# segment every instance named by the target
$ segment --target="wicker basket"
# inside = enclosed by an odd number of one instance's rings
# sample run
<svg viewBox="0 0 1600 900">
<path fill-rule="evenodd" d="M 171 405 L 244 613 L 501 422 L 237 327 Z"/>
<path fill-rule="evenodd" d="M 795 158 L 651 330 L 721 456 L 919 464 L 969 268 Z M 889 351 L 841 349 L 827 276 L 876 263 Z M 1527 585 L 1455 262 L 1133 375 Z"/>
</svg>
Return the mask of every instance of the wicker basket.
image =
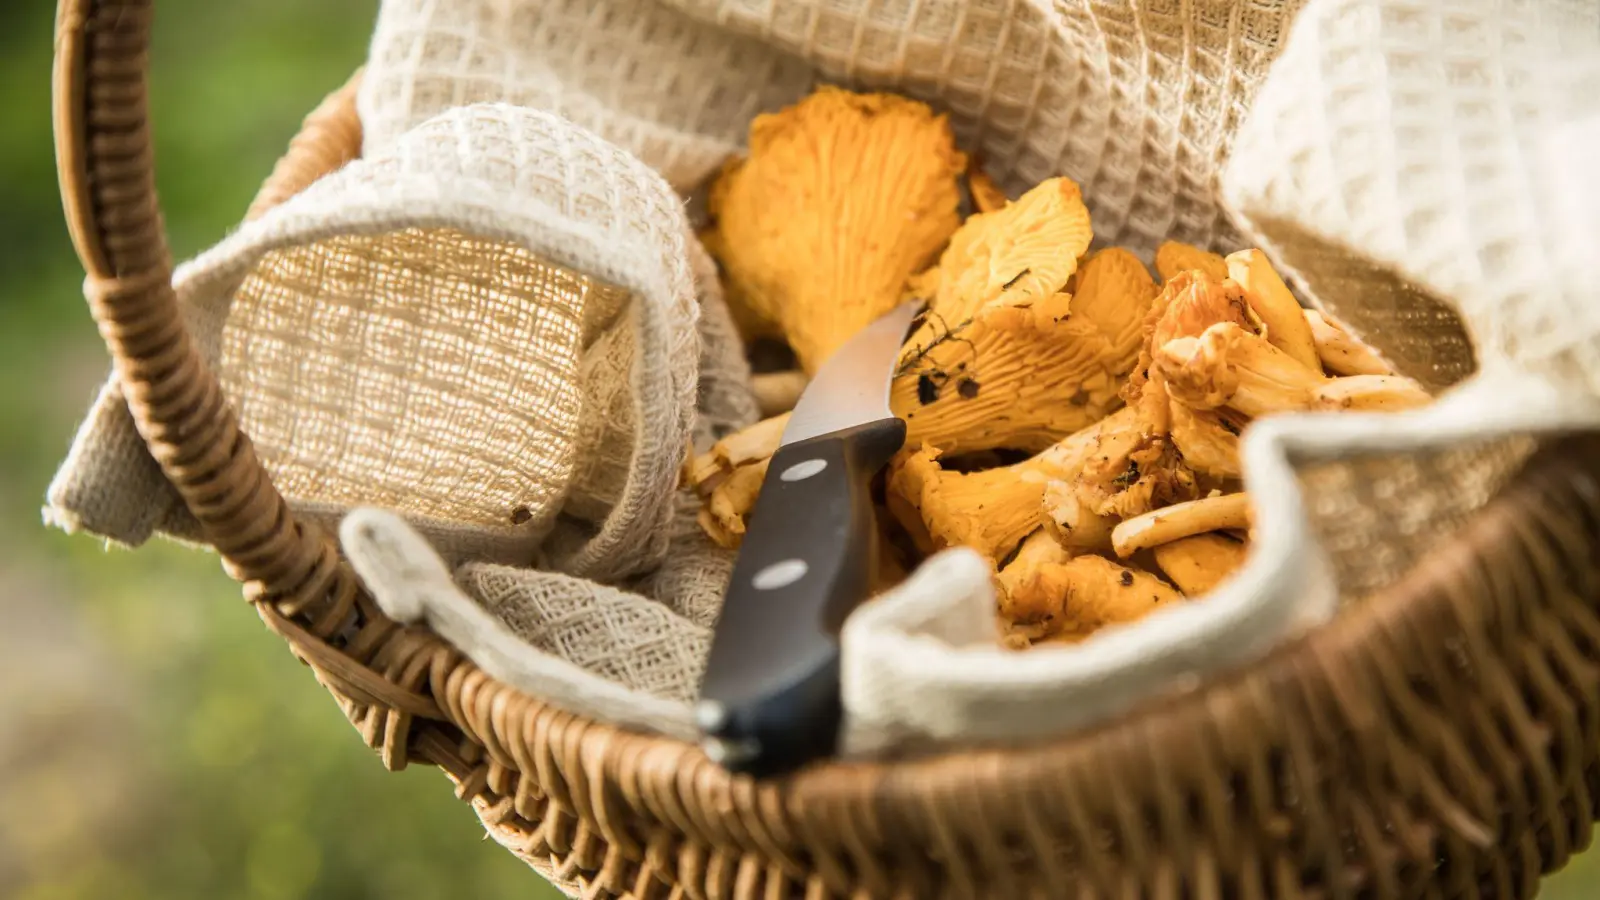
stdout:
<svg viewBox="0 0 1600 900">
<path fill-rule="evenodd" d="M 1546 445 L 1503 493 L 1396 586 L 1244 672 L 1141 710 L 1099 730 L 1027 749 L 956 752 L 906 763 L 829 763 L 774 784 L 730 777 L 688 745 L 589 722 L 496 683 L 433 634 L 385 620 L 326 534 L 295 519 L 269 480 L 181 320 L 153 180 L 145 75 L 151 0 L 61 0 L 56 66 L 56 135 L 64 208 L 88 277 L 85 290 L 146 442 L 267 624 L 308 664 L 390 770 L 421 761 L 444 768 L 498 841 L 564 888 L 592 897 L 1415 897 L 1532 897 L 1540 879 L 1590 842 L 1600 782 L 1600 439 L 1571 438 Z M 250 210 L 255 215 L 358 155 L 361 141 L 352 81 L 311 114 Z M 334 633 L 354 609 L 360 627 Z"/>
</svg>

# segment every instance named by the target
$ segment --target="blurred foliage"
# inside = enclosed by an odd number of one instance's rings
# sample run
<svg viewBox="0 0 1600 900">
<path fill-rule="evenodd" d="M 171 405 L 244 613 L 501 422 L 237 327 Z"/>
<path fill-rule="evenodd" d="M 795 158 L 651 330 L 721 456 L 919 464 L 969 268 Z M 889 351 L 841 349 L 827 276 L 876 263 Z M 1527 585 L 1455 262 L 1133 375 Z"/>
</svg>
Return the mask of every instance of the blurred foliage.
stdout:
<svg viewBox="0 0 1600 900">
<path fill-rule="evenodd" d="M 130 553 L 40 526 L 44 488 L 109 363 L 81 298 L 82 273 L 62 221 L 52 151 L 50 93 L 53 3 L 19 0 L 0 5 L 0 281 L 0 546 L 0 596 L 8 622 L 0 641 L 0 877 L 0 895 L 10 900 L 246 898 L 534 898 L 559 896 L 533 872 L 492 841 L 443 775 L 428 766 L 388 774 L 312 676 L 258 620 L 212 555 L 159 542 Z M 232 228 L 304 115 L 363 61 L 377 4 L 312 0 L 158 0 L 152 99 L 159 185 L 176 258 L 183 259 L 212 244 Z"/>
<path fill-rule="evenodd" d="M 558 896 L 519 862 L 484 837 L 475 817 L 431 768 L 387 774 L 316 682 L 259 623 L 210 555 L 163 543 L 127 553 L 39 526 L 42 493 L 108 363 L 79 293 L 82 274 L 62 224 L 51 147 L 49 93 L 52 5 L 36 0 L 0 4 L 0 280 L 0 548 L 0 595 L 9 624 L 0 631 L 0 655 L 10 676 L 0 684 L 0 896 L 21 900 L 187 898 L 533 898 Z M 159 183 L 176 256 L 182 259 L 211 244 L 232 227 L 303 115 L 363 59 L 375 4 L 288 0 L 159 0 L 153 88 Z M 1600 896 L 1600 863 L 1590 853 L 1548 884 L 1546 900 Z"/>
</svg>

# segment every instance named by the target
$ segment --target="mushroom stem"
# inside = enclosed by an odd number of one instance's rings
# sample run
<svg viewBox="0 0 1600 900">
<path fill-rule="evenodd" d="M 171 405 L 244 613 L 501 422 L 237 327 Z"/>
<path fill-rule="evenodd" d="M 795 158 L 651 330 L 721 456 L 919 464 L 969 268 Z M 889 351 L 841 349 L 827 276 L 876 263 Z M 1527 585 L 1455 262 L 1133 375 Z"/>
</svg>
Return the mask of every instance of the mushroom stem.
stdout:
<svg viewBox="0 0 1600 900">
<path fill-rule="evenodd" d="M 785 413 L 758 422 L 720 440 L 708 451 L 694 458 L 687 468 L 686 475 L 689 485 L 704 497 L 717 488 L 722 480 L 739 468 L 768 459 L 777 450 L 789 418 Z"/>
<path fill-rule="evenodd" d="M 1309 408 L 1314 390 L 1326 382 L 1319 365 L 1313 370 L 1299 363 L 1278 347 L 1234 324 L 1224 322 L 1209 327 L 1199 338 L 1178 338 L 1161 345 L 1154 354 L 1154 363 L 1167 379 L 1169 393 L 1175 399 L 1199 410 L 1228 406 L 1250 417 Z"/>
<path fill-rule="evenodd" d="M 1321 364 L 1311 330 L 1302 308 L 1262 251 L 1251 249 L 1235 252 L 1227 257 L 1229 275 L 1242 289 L 1250 305 L 1265 326 L 1265 336 L 1272 345 L 1284 351 L 1290 358 L 1311 370 L 1320 372 Z"/>
<path fill-rule="evenodd" d="M 756 374 L 752 376 L 752 386 L 761 414 L 766 417 L 776 416 L 791 411 L 798 401 L 808 382 L 808 378 L 804 372 L 799 370 Z"/>
<path fill-rule="evenodd" d="M 1273 413 L 1312 410 L 1391 411 L 1414 408 L 1430 402 L 1432 398 L 1418 383 L 1400 376 L 1360 375 L 1330 379 L 1297 363 L 1269 342 L 1227 322 L 1210 327 L 1198 338 L 1177 338 L 1166 343 L 1155 352 L 1154 369 L 1166 378 L 1170 395 L 1181 403 L 1202 411 L 1225 406 L 1252 418 Z"/>
<path fill-rule="evenodd" d="M 1326 410 L 1384 412 L 1401 411 L 1427 405 L 1433 398 L 1416 382 L 1400 376 L 1388 375 L 1352 375 L 1333 379 L 1312 391 L 1312 408 Z"/>
<path fill-rule="evenodd" d="M 1245 491 L 1175 504 L 1127 519 L 1113 528 L 1112 541 L 1117 556 L 1125 558 L 1141 549 L 1154 547 L 1204 532 L 1250 527 L 1251 509 L 1249 496 Z"/>
<path fill-rule="evenodd" d="M 737 468 L 712 490 L 700 517 L 701 526 L 713 540 L 724 548 L 733 549 L 740 545 L 745 529 L 745 514 L 752 508 L 771 461 L 764 459 L 755 463 Z"/>
<path fill-rule="evenodd" d="M 1216 533 L 1202 533 L 1157 546 L 1153 551 L 1156 562 L 1167 577 L 1185 594 L 1192 597 L 1210 592 L 1243 564 L 1248 552 L 1248 545 Z"/>
<path fill-rule="evenodd" d="M 1018 619 L 1017 608 L 1011 598 L 1013 594 L 1026 595 L 1036 577 L 1037 570 L 1043 565 L 1065 563 L 1071 556 L 1046 530 L 1040 529 L 1022 541 L 1014 558 L 1000 569 L 995 579 L 995 583 L 1000 612 L 1004 616 L 1013 620 Z"/>
<path fill-rule="evenodd" d="M 1052 481 L 1046 485 L 1043 496 L 1042 515 L 1046 531 L 1065 552 L 1072 554 L 1093 553 L 1111 549 L 1110 539 L 1114 521 L 1112 517 L 1098 515 L 1084 502 L 1076 484 L 1064 481 Z"/>
<path fill-rule="evenodd" d="M 1315 310 L 1307 309 L 1304 314 L 1311 331 L 1322 366 L 1329 374 L 1346 376 L 1363 375 L 1391 375 L 1395 372 L 1373 349 L 1357 339 L 1334 320 Z"/>
<path fill-rule="evenodd" d="M 982 170 L 976 157 L 971 157 L 969 161 L 967 173 L 968 187 L 974 206 L 978 213 L 990 213 L 1003 209 L 1010 201 L 1009 197 L 987 173 Z"/>
</svg>

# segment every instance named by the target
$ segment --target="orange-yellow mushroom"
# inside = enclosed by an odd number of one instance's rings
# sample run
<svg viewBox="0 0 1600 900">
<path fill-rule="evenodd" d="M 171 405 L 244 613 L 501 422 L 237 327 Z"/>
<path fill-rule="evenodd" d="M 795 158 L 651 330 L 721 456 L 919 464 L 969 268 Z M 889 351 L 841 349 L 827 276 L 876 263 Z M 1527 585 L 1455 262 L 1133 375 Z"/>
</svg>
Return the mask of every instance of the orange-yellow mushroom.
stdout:
<svg viewBox="0 0 1600 900">
<path fill-rule="evenodd" d="M 921 103 L 889 94 L 863 94 L 825 86 L 789 108 L 757 117 L 751 125 L 748 156 L 728 164 L 710 189 L 707 208 L 714 224 L 704 235 L 707 248 L 720 264 L 730 306 L 746 333 L 780 333 L 791 345 L 802 369 L 811 374 L 845 340 L 900 302 L 907 278 L 930 264 L 959 226 L 960 180 L 966 169 L 966 156 L 957 149 L 947 118 Z"/>
<path fill-rule="evenodd" d="M 1152 551 L 1157 564 L 1170 581 L 1188 596 L 1193 597 L 1208 593 L 1234 573 L 1244 562 L 1248 553 L 1248 545 L 1218 533 L 1201 533 L 1157 546 Z"/>
<path fill-rule="evenodd" d="M 1164 283 L 1183 272 L 1197 270 L 1219 281 L 1228 277 L 1228 267 L 1223 257 L 1188 244 L 1174 241 L 1166 241 L 1158 247 L 1155 257 L 1155 266 Z"/>
</svg>

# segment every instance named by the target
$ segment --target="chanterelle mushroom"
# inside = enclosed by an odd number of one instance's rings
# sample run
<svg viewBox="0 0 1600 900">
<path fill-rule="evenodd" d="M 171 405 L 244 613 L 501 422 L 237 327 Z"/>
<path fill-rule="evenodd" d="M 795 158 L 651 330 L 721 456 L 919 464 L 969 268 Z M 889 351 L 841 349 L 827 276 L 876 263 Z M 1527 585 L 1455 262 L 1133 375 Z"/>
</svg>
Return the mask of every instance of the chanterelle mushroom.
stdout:
<svg viewBox="0 0 1600 900">
<path fill-rule="evenodd" d="M 1167 400 L 1158 383 L 1156 396 L 1147 396 L 1146 385 L 1152 374 L 1154 357 L 1158 348 L 1178 337 L 1199 335 L 1215 323 L 1232 322 L 1253 330 L 1252 315 L 1239 287 L 1224 279 L 1217 279 L 1199 270 L 1184 270 L 1167 279 L 1151 306 L 1143 324 L 1141 349 L 1135 368 L 1123 390 L 1123 397 L 1131 405 L 1143 404 L 1148 417 L 1159 432 L 1166 430 L 1159 419 L 1165 415 L 1162 407 Z"/>
<path fill-rule="evenodd" d="M 967 175 L 969 191 L 976 211 L 982 213 L 992 212 L 1001 209 L 1009 202 L 1009 198 L 993 179 L 988 176 L 975 157 L 969 160 L 969 167 Z"/>
<path fill-rule="evenodd" d="M 1011 600 L 1012 595 L 1019 595 L 1031 600 L 1037 589 L 1033 582 L 1040 568 L 1046 565 L 1066 563 L 1072 555 L 1053 539 L 1049 533 L 1041 529 L 1023 540 L 1015 555 L 999 572 L 994 582 L 1001 615 L 1012 621 L 1028 621 L 1028 615 L 1019 616 L 1019 604 Z M 1024 602 L 1023 612 L 1031 612 L 1032 604 Z"/>
<path fill-rule="evenodd" d="M 1196 410 L 1181 402 L 1173 402 L 1170 407 L 1169 432 L 1171 440 L 1186 464 L 1196 472 L 1218 479 L 1238 478 L 1242 475 L 1239 461 L 1239 438 L 1245 423 L 1244 417 L 1228 409 Z"/>
<path fill-rule="evenodd" d="M 996 212 L 972 216 L 952 238 L 937 267 L 912 280 L 910 292 L 928 299 L 930 307 L 922 325 L 909 337 L 891 393 L 891 408 L 908 422 L 909 442 L 932 444 L 951 454 L 1001 446 L 1036 451 L 1106 415 L 1117 406 L 1122 379 L 1135 363 L 1138 328 L 1157 290 L 1146 271 L 1125 251 L 1102 251 L 1088 260 L 1082 273 L 1075 270 L 1091 238 L 1088 213 L 1075 183 L 1061 177 L 1044 182 Z M 1076 271 L 1080 289 L 1075 296 L 1064 291 Z"/>
<path fill-rule="evenodd" d="M 1166 241 L 1158 247 L 1155 257 L 1155 266 L 1163 281 L 1169 281 L 1181 272 L 1198 270 L 1219 281 L 1228 277 L 1228 266 L 1223 257 L 1188 244 L 1174 241 Z"/>
<path fill-rule="evenodd" d="M 1120 405 L 1122 385 L 1140 353 L 1142 329 L 1157 289 L 1145 268 L 1128 251 L 1112 248 L 1092 254 L 1078 272 L 1078 258 L 1089 242 L 1088 219 L 1076 186 L 1066 179 L 1052 179 L 997 212 L 973 216 L 953 238 L 938 267 L 914 279 L 913 288 L 931 299 L 932 311 L 908 341 L 891 392 L 891 408 L 908 423 L 907 447 L 932 446 L 947 456 L 997 448 L 1037 451 L 1098 421 Z M 725 477 L 726 471 L 706 460 L 690 468 L 689 482 Z M 1062 290 L 1075 273 L 1077 294 Z"/>
<path fill-rule="evenodd" d="M 891 465 L 888 486 L 888 506 L 909 533 L 920 538 L 925 552 L 958 545 L 971 547 L 997 565 L 1025 537 L 1040 527 L 1044 490 L 1048 481 L 1074 479 L 1096 447 L 1101 430 L 1118 428 L 1133 417 L 1126 408 L 1026 460 L 1007 466 L 970 473 L 947 471 L 938 464 L 939 450 L 929 446 L 902 451 Z"/>
<path fill-rule="evenodd" d="M 1304 314 L 1310 328 L 1322 366 L 1329 373 L 1335 375 L 1392 375 L 1395 371 L 1373 349 L 1350 334 L 1348 330 L 1336 320 L 1315 310 L 1305 310 Z"/>
<path fill-rule="evenodd" d="M 1153 551 L 1157 564 L 1172 582 L 1189 597 L 1207 593 L 1234 573 L 1244 562 L 1248 553 L 1248 545 L 1214 532 L 1208 532 L 1187 537 L 1155 547 Z"/>
<path fill-rule="evenodd" d="M 789 418 L 788 412 L 761 421 L 717 441 L 708 451 L 687 460 L 682 474 L 684 481 L 705 497 L 738 468 L 766 460 L 776 452 Z"/>
<path fill-rule="evenodd" d="M 1321 364 L 1309 324 L 1304 315 L 1304 311 L 1264 254 L 1256 249 L 1237 251 L 1226 258 L 1231 279 L 1239 285 L 1251 307 L 1263 324 L 1263 336 L 1272 344 L 1309 369 L 1318 369 Z"/>
<path fill-rule="evenodd" d="M 1188 337 L 1173 339 L 1156 350 L 1154 369 L 1167 379 L 1169 393 L 1179 401 L 1200 410 L 1227 406 L 1250 417 L 1315 408 L 1357 410 L 1400 410 L 1422 405 L 1432 399 L 1417 383 L 1399 376 L 1352 376 L 1330 379 L 1290 358 L 1286 352 L 1232 323 L 1220 323 L 1209 328 L 1198 338 Z"/>
<path fill-rule="evenodd" d="M 890 466 L 888 506 L 909 533 L 918 538 L 924 552 L 960 545 L 968 546 L 994 562 L 1005 555 L 1040 524 L 1038 520 L 1045 482 L 1044 474 L 1031 462 L 971 473 L 945 471 L 938 463 L 939 451 L 929 445 L 917 450 L 903 451 Z"/>
<path fill-rule="evenodd" d="M 1024 560 L 1019 553 L 1018 561 L 1009 566 L 1010 586 L 1003 599 L 1002 615 L 1020 623 L 1041 623 L 1041 637 L 1056 633 L 1088 633 L 1110 624 L 1134 621 L 1160 605 L 1183 599 L 1180 593 L 1157 576 L 1120 565 L 1098 556 L 1077 556 L 1062 562 L 1051 561 L 1045 553 L 1029 558 L 1025 569 L 1017 564 Z"/>
<path fill-rule="evenodd" d="M 1112 539 L 1116 555 L 1126 557 L 1141 549 L 1152 547 L 1201 533 L 1234 529 L 1248 529 L 1251 524 L 1252 508 L 1248 494 L 1242 492 L 1217 496 L 1176 504 L 1125 520 L 1114 529 Z"/>
<path fill-rule="evenodd" d="M 764 459 L 753 464 L 739 467 L 715 486 L 698 516 L 702 529 L 720 546 L 731 549 L 739 546 L 745 531 L 745 515 L 751 509 L 767 472 L 770 460 Z"/>
<path fill-rule="evenodd" d="M 825 86 L 791 107 L 756 117 L 750 129 L 749 156 L 726 167 L 710 190 L 707 209 L 715 224 L 704 236 L 708 248 L 721 265 L 730 303 L 747 331 L 778 331 L 789 341 L 803 370 L 811 372 L 842 342 L 899 302 L 907 277 L 927 266 L 959 226 L 960 181 L 967 159 L 956 147 L 947 119 L 921 103 L 889 94 L 860 94 Z"/>
<path fill-rule="evenodd" d="M 1164 371 L 1155 361 L 1160 347 L 1184 336 L 1198 335 L 1220 322 L 1235 325 L 1242 330 L 1254 327 L 1254 318 L 1239 287 L 1230 281 L 1216 278 L 1201 269 L 1187 269 L 1174 273 L 1162 288 L 1145 320 L 1139 362 L 1122 393 L 1134 416 L 1102 430 L 1097 448 L 1072 487 L 1077 503 L 1068 502 L 1058 488 L 1046 510 L 1059 529 L 1068 515 L 1081 518 L 1091 529 L 1084 538 L 1097 540 L 1110 526 L 1106 520 L 1135 516 L 1159 507 L 1196 498 L 1202 489 L 1200 474 L 1222 479 L 1238 474 L 1231 454 L 1237 417 L 1223 414 L 1199 416 L 1171 400 Z M 1193 462 L 1186 457 L 1185 446 L 1197 456 Z"/>
</svg>

